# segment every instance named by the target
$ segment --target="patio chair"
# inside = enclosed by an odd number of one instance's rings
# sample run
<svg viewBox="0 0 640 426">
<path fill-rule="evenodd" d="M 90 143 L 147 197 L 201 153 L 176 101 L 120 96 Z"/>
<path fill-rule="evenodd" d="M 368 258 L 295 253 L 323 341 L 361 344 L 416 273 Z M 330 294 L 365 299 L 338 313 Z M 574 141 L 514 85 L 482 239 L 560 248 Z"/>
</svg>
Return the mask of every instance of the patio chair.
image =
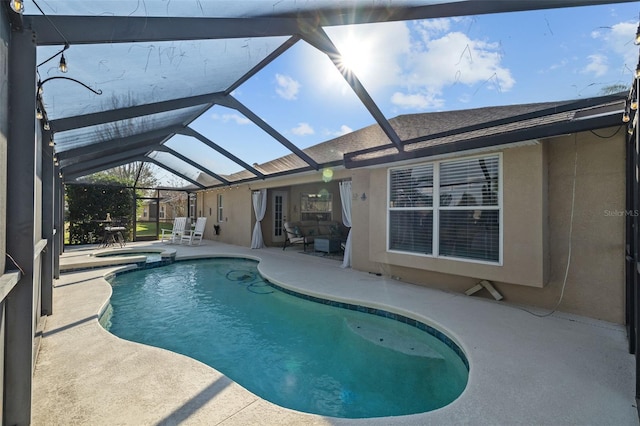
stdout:
<svg viewBox="0 0 640 426">
<path fill-rule="evenodd" d="M 171 243 L 180 242 L 182 237 L 185 232 L 186 223 L 187 217 L 175 217 L 172 229 L 162 229 L 161 238 L 161 242 L 165 243 Z"/>
<path fill-rule="evenodd" d="M 309 243 L 306 236 L 302 234 L 301 229 L 293 223 L 289 222 L 285 222 L 284 225 L 286 236 L 283 248 L 284 251 L 287 246 L 298 244 L 302 244 L 305 252 L 306 248 Z"/>
<path fill-rule="evenodd" d="M 197 246 L 201 243 L 205 229 L 206 222 L 207 218 L 205 217 L 198 217 L 195 226 L 193 230 L 186 231 L 182 234 L 181 239 L 181 243 L 186 243 L 189 245 L 193 245 L 197 240 Z"/>
</svg>

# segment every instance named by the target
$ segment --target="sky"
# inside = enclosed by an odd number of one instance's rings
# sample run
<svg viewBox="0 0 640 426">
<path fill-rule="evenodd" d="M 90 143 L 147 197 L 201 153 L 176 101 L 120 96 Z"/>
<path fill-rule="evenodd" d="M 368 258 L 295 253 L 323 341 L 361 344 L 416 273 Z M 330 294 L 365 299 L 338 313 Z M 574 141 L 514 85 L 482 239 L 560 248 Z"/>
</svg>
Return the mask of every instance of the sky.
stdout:
<svg viewBox="0 0 640 426">
<path fill-rule="evenodd" d="M 633 42 L 638 25 L 640 2 L 609 5 L 414 21 L 324 28 L 347 62 L 387 118 L 405 114 L 478 108 L 485 106 L 568 100 L 603 95 L 608 87 L 615 85 L 630 87 L 633 73 L 638 63 L 638 47 Z M 301 41 L 236 90 L 233 95 L 301 149 L 375 123 L 370 113 L 363 107 L 328 57 Z M 289 153 L 287 149 L 266 135 L 246 118 L 236 111 L 216 106 L 190 125 L 201 133 L 216 135 L 214 141 L 251 164 L 264 162 Z M 238 171 L 238 166 L 222 159 L 210 158 L 210 166 L 229 172 Z"/>
</svg>

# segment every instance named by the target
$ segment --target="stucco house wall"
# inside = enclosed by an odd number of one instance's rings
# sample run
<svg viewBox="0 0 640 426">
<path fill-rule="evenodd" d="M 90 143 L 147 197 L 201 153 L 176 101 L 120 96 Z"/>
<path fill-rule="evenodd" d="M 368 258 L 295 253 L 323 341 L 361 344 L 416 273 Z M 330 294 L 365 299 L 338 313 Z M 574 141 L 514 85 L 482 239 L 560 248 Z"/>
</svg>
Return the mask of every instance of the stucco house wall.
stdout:
<svg viewBox="0 0 640 426">
<path fill-rule="evenodd" d="M 393 276 L 405 281 L 462 293 L 483 279 L 491 280 L 508 302 L 550 309 L 554 307 L 560 295 L 567 263 L 574 165 L 577 152 L 576 192 L 572 231 L 571 263 L 560 310 L 620 323 L 624 323 L 624 209 L 625 203 L 624 132 L 611 139 L 602 139 L 590 132 L 543 140 L 536 144 L 502 150 L 503 172 L 503 230 L 504 252 L 502 265 L 492 265 L 392 252 L 386 251 L 387 183 L 388 167 L 353 171 L 353 193 L 369 193 L 366 201 L 354 200 L 353 268 Z M 603 129 L 597 134 L 612 135 L 617 129 Z M 489 297 L 485 291 L 476 295 Z"/>
<path fill-rule="evenodd" d="M 246 246 L 250 246 L 252 230 L 250 225 L 253 221 L 253 209 L 251 203 L 251 195 L 247 185 L 241 185 L 224 190 L 211 190 L 205 191 L 199 195 L 198 201 L 198 209 L 203 211 L 205 217 L 207 217 L 207 223 L 204 238 L 235 245 Z M 221 221 L 218 221 L 218 194 L 222 194 L 223 200 L 223 216 Z M 215 236 L 214 225 L 220 225 L 220 234 Z"/>
</svg>

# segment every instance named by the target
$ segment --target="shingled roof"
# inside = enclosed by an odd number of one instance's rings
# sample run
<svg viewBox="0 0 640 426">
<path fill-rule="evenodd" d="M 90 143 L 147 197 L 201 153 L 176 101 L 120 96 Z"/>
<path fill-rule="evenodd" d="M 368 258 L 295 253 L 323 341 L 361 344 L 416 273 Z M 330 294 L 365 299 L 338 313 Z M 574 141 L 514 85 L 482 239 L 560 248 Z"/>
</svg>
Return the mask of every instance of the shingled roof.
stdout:
<svg viewBox="0 0 640 426">
<path fill-rule="evenodd" d="M 404 142 L 404 152 L 400 151 L 390 143 L 380 126 L 372 125 L 310 147 L 303 151 L 324 167 L 343 165 L 351 168 L 440 154 L 446 152 L 462 151 L 547 137 L 571 132 L 608 127 L 621 123 L 626 93 L 614 95 L 569 101 L 537 103 L 489 107 L 464 110 L 401 115 L 389 120 L 394 129 Z M 253 166 L 266 174 L 275 174 L 292 170 L 307 171 L 310 167 L 293 153 L 265 163 Z M 229 177 L 233 181 L 252 178 L 250 173 L 243 171 Z"/>
</svg>

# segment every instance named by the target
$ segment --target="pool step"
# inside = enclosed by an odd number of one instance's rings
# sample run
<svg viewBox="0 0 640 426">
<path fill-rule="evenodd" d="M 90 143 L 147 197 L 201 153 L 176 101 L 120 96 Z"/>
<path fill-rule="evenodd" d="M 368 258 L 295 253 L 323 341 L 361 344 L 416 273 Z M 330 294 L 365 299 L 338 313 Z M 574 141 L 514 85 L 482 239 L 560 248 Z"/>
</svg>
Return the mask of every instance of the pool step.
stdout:
<svg viewBox="0 0 640 426">
<path fill-rule="evenodd" d="M 369 341 L 377 345 L 409 355 L 429 358 L 435 360 L 444 360 L 443 356 L 426 343 L 417 341 L 412 337 L 403 335 L 386 327 L 378 325 L 365 321 L 346 319 L 347 326 L 352 332 Z"/>
</svg>

